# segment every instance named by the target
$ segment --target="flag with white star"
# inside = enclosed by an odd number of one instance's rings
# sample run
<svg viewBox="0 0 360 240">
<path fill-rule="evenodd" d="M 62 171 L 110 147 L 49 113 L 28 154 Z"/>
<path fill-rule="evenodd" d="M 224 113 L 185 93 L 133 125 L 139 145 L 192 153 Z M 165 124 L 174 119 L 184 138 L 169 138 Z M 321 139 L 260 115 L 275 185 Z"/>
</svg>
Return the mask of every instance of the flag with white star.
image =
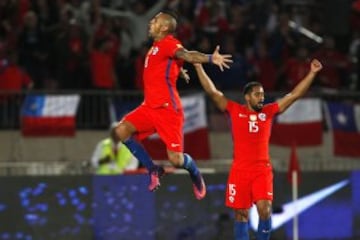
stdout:
<svg viewBox="0 0 360 240">
<path fill-rule="evenodd" d="M 334 155 L 339 156 L 356 157 L 360 157 L 360 105 L 356 104 L 337 102 L 327 102 L 327 111 L 328 115 L 327 120 L 328 125 L 333 134 L 333 141 Z"/>
</svg>

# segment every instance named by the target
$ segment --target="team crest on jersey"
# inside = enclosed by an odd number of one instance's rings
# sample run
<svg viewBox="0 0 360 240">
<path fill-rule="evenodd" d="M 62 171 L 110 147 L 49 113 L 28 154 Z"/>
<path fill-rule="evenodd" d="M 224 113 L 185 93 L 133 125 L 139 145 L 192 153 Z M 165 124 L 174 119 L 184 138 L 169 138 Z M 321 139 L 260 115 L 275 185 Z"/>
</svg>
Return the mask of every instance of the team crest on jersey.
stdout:
<svg viewBox="0 0 360 240">
<path fill-rule="evenodd" d="M 261 121 L 265 121 L 266 119 L 266 114 L 264 113 L 260 113 L 259 112 L 258 117 Z"/>
<path fill-rule="evenodd" d="M 152 55 L 156 55 L 159 51 L 159 48 L 158 47 L 154 47 L 151 52 Z"/>
<path fill-rule="evenodd" d="M 250 117 L 250 121 L 256 121 L 257 120 L 257 116 L 255 114 L 251 114 Z"/>
</svg>

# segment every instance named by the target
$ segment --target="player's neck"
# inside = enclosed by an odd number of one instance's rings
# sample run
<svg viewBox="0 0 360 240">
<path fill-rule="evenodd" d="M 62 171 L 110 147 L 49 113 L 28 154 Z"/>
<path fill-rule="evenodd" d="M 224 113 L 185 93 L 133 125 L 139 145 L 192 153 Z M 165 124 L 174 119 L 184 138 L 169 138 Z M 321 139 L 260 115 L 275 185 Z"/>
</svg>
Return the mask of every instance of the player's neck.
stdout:
<svg viewBox="0 0 360 240">
<path fill-rule="evenodd" d="M 170 34 L 166 33 L 163 33 L 165 34 L 158 34 L 160 35 L 156 37 L 155 36 L 154 41 L 159 41 L 163 39 L 164 38 Z"/>
</svg>

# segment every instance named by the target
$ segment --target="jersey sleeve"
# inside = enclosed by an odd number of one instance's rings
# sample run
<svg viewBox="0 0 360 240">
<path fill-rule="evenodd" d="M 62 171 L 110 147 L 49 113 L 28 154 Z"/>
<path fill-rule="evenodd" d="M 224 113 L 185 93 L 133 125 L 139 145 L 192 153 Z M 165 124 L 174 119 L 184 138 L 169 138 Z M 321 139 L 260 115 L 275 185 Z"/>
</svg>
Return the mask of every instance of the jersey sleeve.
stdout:
<svg viewBox="0 0 360 240">
<path fill-rule="evenodd" d="M 165 55 L 172 58 L 174 57 L 177 50 L 184 48 L 181 43 L 177 39 L 173 38 L 172 39 L 168 39 L 165 43 L 164 41 L 165 47 Z"/>
<path fill-rule="evenodd" d="M 267 108 L 268 110 L 268 114 L 269 112 L 270 116 L 272 116 L 276 115 L 279 111 L 279 104 L 277 102 L 273 102 L 275 103 L 268 104 Z"/>
<path fill-rule="evenodd" d="M 226 110 L 228 112 L 233 112 L 231 111 L 235 108 L 236 104 L 234 101 L 229 100 L 227 101 Z"/>
</svg>

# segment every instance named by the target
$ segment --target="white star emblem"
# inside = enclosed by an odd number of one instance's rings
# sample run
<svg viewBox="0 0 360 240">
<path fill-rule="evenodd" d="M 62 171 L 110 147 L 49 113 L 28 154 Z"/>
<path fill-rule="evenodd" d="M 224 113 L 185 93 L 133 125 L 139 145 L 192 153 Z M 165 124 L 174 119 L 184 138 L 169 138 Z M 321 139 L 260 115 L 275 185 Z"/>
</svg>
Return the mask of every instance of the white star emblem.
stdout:
<svg viewBox="0 0 360 240">
<path fill-rule="evenodd" d="M 343 112 L 339 112 L 336 116 L 337 121 L 342 125 L 346 125 L 347 121 L 347 117 Z"/>
</svg>

